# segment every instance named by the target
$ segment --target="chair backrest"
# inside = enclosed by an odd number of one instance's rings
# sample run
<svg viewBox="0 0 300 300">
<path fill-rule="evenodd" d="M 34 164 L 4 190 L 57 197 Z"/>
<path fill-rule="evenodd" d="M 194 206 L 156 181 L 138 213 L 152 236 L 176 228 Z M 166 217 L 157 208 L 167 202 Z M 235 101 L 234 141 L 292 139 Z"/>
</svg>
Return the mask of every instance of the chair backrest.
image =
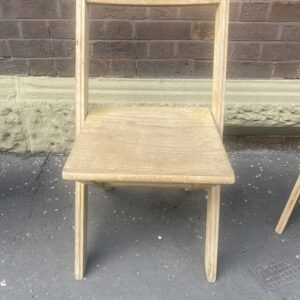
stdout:
<svg viewBox="0 0 300 300">
<path fill-rule="evenodd" d="M 213 76 L 211 111 L 221 136 L 223 135 L 224 111 L 225 84 L 226 78 L 227 58 L 228 36 L 229 8 L 230 0 L 76 0 L 76 131 L 78 135 L 87 114 L 88 106 L 88 77 L 89 72 L 88 68 L 89 54 L 89 24 L 88 15 L 89 5 L 93 4 L 114 5 L 139 6 L 168 6 L 191 5 L 216 5 L 214 49 Z"/>
</svg>

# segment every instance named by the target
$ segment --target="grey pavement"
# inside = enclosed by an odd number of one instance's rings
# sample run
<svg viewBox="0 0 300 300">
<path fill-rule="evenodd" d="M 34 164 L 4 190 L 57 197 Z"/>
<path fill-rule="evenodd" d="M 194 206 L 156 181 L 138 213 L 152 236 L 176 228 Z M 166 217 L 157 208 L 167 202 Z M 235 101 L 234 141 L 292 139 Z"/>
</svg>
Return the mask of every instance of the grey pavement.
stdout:
<svg viewBox="0 0 300 300">
<path fill-rule="evenodd" d="M 55 155 L 31 157 L 21 157 L 5 154 L 0 155 L 1 168 L 0 195 L 0 299 L 95 299 L 280 299 L 291 300 L 300 299 L 300 207 L 296 208 L 285 232 L 280 236 L 274 233 L 274 229 L 300 168 L 300 152 L 297 145 L 286 149 L 280 147 L 270 148 L 229 147 L 229 155 L 237 176 L 236 184 L 222 188 L 222 205 L 220 231 L 218 277 L 216 284 L 209 284 L 206 280 L 204 269 L 204 244 L 206 199 L 204 191 L 186 192 L 182 189 L 118 188 L 108 191 L 93 188 L 89 189 L 88 263 L 85 281 L 75 281 L 73 277 L 73 211 L 74 183 L 60 179 L 65 159 L 64 155 Z"/>
</svg>

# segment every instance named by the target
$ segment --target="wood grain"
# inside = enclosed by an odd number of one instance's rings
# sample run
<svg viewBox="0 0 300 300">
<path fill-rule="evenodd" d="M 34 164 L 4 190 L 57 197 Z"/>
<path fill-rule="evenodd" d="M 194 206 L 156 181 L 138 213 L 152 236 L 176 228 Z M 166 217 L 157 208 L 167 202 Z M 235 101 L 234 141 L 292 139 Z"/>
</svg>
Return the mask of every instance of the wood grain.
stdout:
<svg viewBox="0 0 300 300">
<path fill-rule="evenodd" d="M 74 180 L 108 182 L 112 181 L 176 183 L 203 184 L 229 184 L 234 182 L 234 175 L 212 117 L 208 108 L 156 107 L 104 107 L 95 109 L 89 114 L 65 166 L 63 173 L 63 178 Z"/>
<path fill-rule="evenodd" d="M 88 41 L 89 37 L 88 6 L 84 0 L 76 0 L 76 77 L 76 137 L 78 138 L 79 135 L 87 114 L 88 102 L 88 91 L 89 45 Z M 77 181 L 75 184 L 75 257 L 74 261 L 75 273 L 75 278 L 79 280 L 83 279 L 86 265 L 87 221 L 87 192 L 88 186 Z"/>
<path fill-rule="evenodd" d="M 292 191 L 284 209 L 281 216 L 279 221 L 275 229 L 276 233 L 281 234 L 284 230 L 290 217 L 295 206 L 300 195 L 300 175 L 299 175 L 294 187 Z"/>
<path fill-rule="evenodd" d="M 87 249 L 87 204 L 88 206 L 87 199 L 87 194 L 88 186 L 82 183 L 76 182 L 75 187 L 75 258 L 74 262 L 75 278 L 77 280 L 82 280 L 84 276 L 86 265 L 87 253 L 86 255 Z"/>
<path fill-rule="evenodd" d="M 207 280 L 212 283 L 216 281 L 217 275 L 217 264 L 218 252 L 219 230 L 220 203 L 220 186 L 215 186 L 208 189 L 207 211 L 206 226 L 205 249 L 205 268 L 206 272 Z"/>
<path fill-rule="evenodd" d="M 218 6 L 217 6 L 215 22 L 215 32 L 214 51 L 213 74 L 212 97 L 211 109 L 221 137 L 223 135 L 224 119 L 224 111 L 225 89 L 226 78 L 227 62 L 228 35 L 229 9 L 229 0 L 222 0 Z"/>
<path fill-rule="evenodd" d="M 87 222 L 87 183 L 100 184 L 105 187 L 111 184 L 124 185 L 172 186 L 176 185 L 190 189 L 202 186 L 209 186 L 207 216 L 205 266 L 208 282 L 216 281 L 217 267 L 218 241 L 220 202 L 220 184 L 231 184 L 235 181 L 234 174 L 229 162 L 222 142 L 223 130 L 225 85 L 227 56 L 229 0 L 76 0 L 76 141 L 62 173 L 64 178 L 76 181 L 75 190 L 75 279 L 83 279 L 86 264 Z M 153 6 L 217 4 L 216 16 L 212 98 L 211 109 L 206 108 L 160 107 L 99 107 L 93 110 L 88 115 L 88 83 L 89 47 L 88 4 L 135 5 Z"/>
<path fill-rule="evenodd" d="M 76 3 L 76 68 L 76 75 L 75 73 L 76 81 L 76 135 L 78 136 L 87 114 L 88 106 L 88 100 L 89 91 L 88 93 L 89 71 L 89 30 L 88 11 L 88 7 L 85 2 L 85 0 L 77 0 Z"/>
<path fill-rule="evenodd" d="M 217 4 L 221 1 L 219 0 L 87 0 L 85 1 L 89 4 L 99 4 L 110 5 L 141 6 L 171 6 L 188 5 Z"/>
</svg>

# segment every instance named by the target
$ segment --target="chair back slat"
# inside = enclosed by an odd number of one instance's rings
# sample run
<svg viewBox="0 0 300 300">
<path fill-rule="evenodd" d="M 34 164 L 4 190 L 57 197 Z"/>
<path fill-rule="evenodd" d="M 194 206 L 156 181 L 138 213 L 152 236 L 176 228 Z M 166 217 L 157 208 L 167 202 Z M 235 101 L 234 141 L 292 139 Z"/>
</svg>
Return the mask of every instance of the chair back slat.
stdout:
<svg viewBox="0 0 300 300">
<path fill-rule="evenodd" d="M 220 135 L 223 136 L 225 86 L 227 63 L 228 33 L 229 11 L 230 0 L 76 0 L 76 88 L 76 127 L 78 135 L 87 114 L 88 100 L 88 83 L 89 39 L 89 27 L 88 16 L 89 4 L 98 4 L 131 5 L 189 5 L 216 4 L 215 28 L 214 49 L 213 76 L 211 110 Z"/>
</svg>

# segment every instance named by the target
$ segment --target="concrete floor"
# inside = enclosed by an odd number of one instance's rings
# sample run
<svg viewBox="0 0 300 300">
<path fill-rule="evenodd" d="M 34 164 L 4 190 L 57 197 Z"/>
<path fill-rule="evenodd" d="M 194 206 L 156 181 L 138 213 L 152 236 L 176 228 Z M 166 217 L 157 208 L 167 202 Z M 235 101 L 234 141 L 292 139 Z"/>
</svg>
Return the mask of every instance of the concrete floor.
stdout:
<svg viewBox="0 0 300 300">
<path fill-rule="evenodd" d="M 10 155 L 0 155 L 1 167 L 0 196 L 0 299 L 108 299 L 279 299 L 292 300 L 300 298 L 300 206 L 296 209 L 284 234 L 280 236 L 274 233 L 274 228 L 300 169 L 300 158 L 298 146 L 291 149 L 232 149 L 229 154 L 237 176 L 237 184 L 223 188 L 220 234 L 218 280 L 214 285 L 206 281 L 204 269 L 205 195 L 204 191 L 186 192 L 180 189 L 120 188 L 107 192 L 100 189 L 90 189 L 88 250 L 89 254 L 86 279 L 78 283 L 73 278 L 73 183 L 61 180 L 61 171 L 65 160 L 65 156 L 55 156 L 22 158 Z"/>
</svg>

